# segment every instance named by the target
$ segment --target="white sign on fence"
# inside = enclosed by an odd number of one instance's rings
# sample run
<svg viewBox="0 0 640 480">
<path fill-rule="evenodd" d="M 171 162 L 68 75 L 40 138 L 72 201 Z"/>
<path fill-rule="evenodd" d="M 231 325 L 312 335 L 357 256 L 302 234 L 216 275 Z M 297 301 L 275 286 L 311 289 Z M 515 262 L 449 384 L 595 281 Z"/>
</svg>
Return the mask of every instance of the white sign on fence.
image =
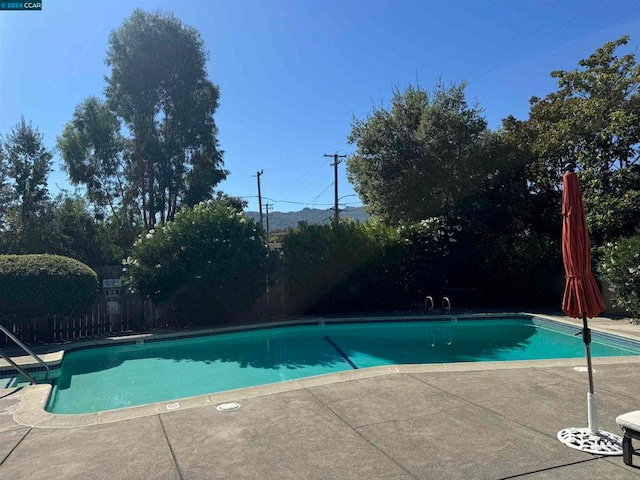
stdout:
<svg viewBox="0 0 640 480">
<path fill-rule="evenodd" d="M 103 279 L 103 288 L 118 288 L 122 286 L 121 280 L 119 279 Z"/>
</svg>

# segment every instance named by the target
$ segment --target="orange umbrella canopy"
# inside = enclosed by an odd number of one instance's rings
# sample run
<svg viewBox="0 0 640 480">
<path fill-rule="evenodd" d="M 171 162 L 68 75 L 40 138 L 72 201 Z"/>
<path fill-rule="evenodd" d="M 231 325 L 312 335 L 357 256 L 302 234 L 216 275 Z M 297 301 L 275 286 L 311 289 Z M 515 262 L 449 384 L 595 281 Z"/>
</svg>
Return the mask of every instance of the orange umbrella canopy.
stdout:
<svg viewBox="0 0 640 480">
<path fill-rule="evenodd" d="M 568 172 L 563 175 L 563 190 L 562 213 L 563 217 L 562 246 L 563 258 L 566 276 L 566 282 L 562 305 L 562 309 L 569 317 L 581 318 L 585 315 L 590 318 L 595 317 L 606 309 L 603 299 L 591 270 L 591 262 L 590 245 L 583 204 L 577 177 L 575 173 Z"/>
</svg>

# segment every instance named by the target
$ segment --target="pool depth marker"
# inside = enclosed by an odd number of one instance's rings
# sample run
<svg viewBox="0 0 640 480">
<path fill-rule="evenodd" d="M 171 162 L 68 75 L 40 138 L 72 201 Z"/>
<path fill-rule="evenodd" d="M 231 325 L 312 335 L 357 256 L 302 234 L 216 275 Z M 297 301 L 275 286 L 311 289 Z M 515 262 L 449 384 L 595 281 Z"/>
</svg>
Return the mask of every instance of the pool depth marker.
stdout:
<svg viewBox="0 0 640 480">
<path fill-rule="evenodd" d="M 358 369 L 358 368 L 345 353 L 341 350 L 339 346 L 334 343 L 328 336 L 324 336 L 325 340 L 334 348 L 353 369 Z"/>
</svg>

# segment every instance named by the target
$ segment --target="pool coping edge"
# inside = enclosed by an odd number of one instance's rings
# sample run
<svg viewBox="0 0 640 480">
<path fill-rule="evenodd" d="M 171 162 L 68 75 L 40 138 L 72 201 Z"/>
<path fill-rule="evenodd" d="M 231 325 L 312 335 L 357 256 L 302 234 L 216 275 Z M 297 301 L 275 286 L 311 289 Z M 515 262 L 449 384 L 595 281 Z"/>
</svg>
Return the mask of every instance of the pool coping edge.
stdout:
<svg viewBox="0 0 640 480">
<path fill-rule="evenodd" d="M 499 370 L 525 368 L 573 367 L 582 366 L 586 359 L 582 357 L 567 359 L 457 363 L 394 365 L 379 366 L 326 374 L 250 387 L 171 400 L 124 408 L 84 414 L 54 414 L 45 410 L 52 388 L 50 384 L 33 385 L 16 389 L 24 392 L 13 416 L 15 421 L 21 425 L 40 428 L 69 428 L 114 422 L 206 406 L 213 406 L 225 402 L 242 400 L 250 398 L 388 374 L 427 373 L 465 371 Z M 322 323 L 346 323 L 319 317 L 310 319 L 298 319 L 260 324 L 218 328 L 168 334 L 144 334 L 135 336 L 136 343 L 143 343 L 142 338 L 164 339 L 169 340 L 202 336 L 209 334 L 259 330 L 281 326 L 312 325 Z M 525 316 L 536 317 L 580 329 L 576 323 L 557 316 L 525 312 L 509 312 L 511 313 L 461 314 L 460 317 L 502 317 Z M 640 363 L 640 356 L 594 357 L 593 365 Z M 49 354 L 54 356 L 56 364 L 60 364 L 66 351 L 82 350 L 88 343 L 96 346 L 96 342 L 82 342 Z M 590 327 L 593 331 L 616 336 L 639 342 L 639 337 L 596 326 Z M 99 341 L 98 346 L 122 344 L 133 341 L 134 337 L 121 337 Z M 371 316 L 349 317 L 346 322 L 354 323 L 371 321 Z M 419 322 L 418 316 L 392 317 L 396 320 L 411 319 Z M 428 319 L 450 318 L 450 315 L 431 315 Z M 385 321 L 382 317 L 376 321 Z"/>
<path fill-rule="evenodd" d="M 13 415 L 14 421 L 21 425 L 37 428 L 72 428 L 100 424 L 104 424 L 162 414 L 166 414 L 198 407 L 213 406 L 232 401 L 237 402 L 257 397 L 362 379 L 383 375 L 504 370 L 531 368 L 573 367 L 584 366 L 586 359 L 581 357 L 568 359 L 452 363 L 438 364 L 386 365 L 326 374 L 269 384 L 189 397 L 125 408 L 85 414 L 54 414 L 44 410 L 53 386 L 46 384 L 32 385 L 21 389 L 24 393 Z M 593 359 L 593 365 L 628 364 L 640 363 L 640 356 L 625 356 L 623 357 L 598 357 Z"/>
</svg>

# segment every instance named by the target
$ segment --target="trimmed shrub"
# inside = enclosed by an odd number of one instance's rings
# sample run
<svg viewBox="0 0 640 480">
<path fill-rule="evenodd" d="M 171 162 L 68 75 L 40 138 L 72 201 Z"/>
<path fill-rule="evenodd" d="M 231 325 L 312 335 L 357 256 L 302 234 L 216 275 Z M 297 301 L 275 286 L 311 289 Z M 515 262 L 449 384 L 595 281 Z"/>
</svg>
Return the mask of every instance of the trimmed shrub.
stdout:
<svg viewBox="0 0 640 480">
<path fill-rule="evenodd" d="M 174 221 L 150 231 L 135 242 L 131 256 L 125 260 L 125 281 L 132 290 L 171 304 L 171 320 L 180 325 L 205 325 L 215 323 L 252 305 L 266 289 L 266 276 L 268 265 L 268 249 L 260 226 L 223 200 L 208 200 L 191 208 L 185 207 L 175 216 Z"/>
<path fill-rule="evenodd" d="M 97 274 L 85 264 L 71 258 L 56 255 L 38 254 L 28 255 L 0 255 L 0 314 L 5 318 L 16 316 L 50 315 L 83 312 L 90 308 L 96 299 L 98 288 Z"/>
<path fill-rule="evenodd" d="M 480 302 L 495 306 L 552 306 L 562 294 L 562 262 L 560 244 L 544 236 L 526 232 L 515 234 L 479 235 L 464 218 L 431 217 L 420 222 L 403 224 L 396 228 L 388 227 L 373 219 L 363 224 L 343 222 L 336 227 L 301 224 L 298 230 L 290 232 L 283 240 L 283 258 L 289 278 L 287 297 L 293 300 L 293 311 L 322 313 L 379 308 L 399 308 L 421 304 L 426 296 L 461 295 L 450 298 L 454 305 L 476 306 Z"/>
<path fill-rule="evenodd" d="M 628 311 L 636 320 L 640 319 L 640 230 L 635 235 L 627 238 L 620 238 L 616 243 L 608 243 L 602 250 L 602 259 L 599 265 L 599 273 L 608 281 L 615 305 Z"/>
<path fill-rule="evenodd" d="M 336 226 L 300 224 L 298 229 L 287 234 L 283 240 L 283 259 L 288 271 L 289 298 L 293 298 L 295 312 L 330 312 L 389 307 L 397 304 L 402 287 L 400 282 L 399 241 L 396 232 L 375 221 L 359 224 L 343 221 Z"/>
</svg>

